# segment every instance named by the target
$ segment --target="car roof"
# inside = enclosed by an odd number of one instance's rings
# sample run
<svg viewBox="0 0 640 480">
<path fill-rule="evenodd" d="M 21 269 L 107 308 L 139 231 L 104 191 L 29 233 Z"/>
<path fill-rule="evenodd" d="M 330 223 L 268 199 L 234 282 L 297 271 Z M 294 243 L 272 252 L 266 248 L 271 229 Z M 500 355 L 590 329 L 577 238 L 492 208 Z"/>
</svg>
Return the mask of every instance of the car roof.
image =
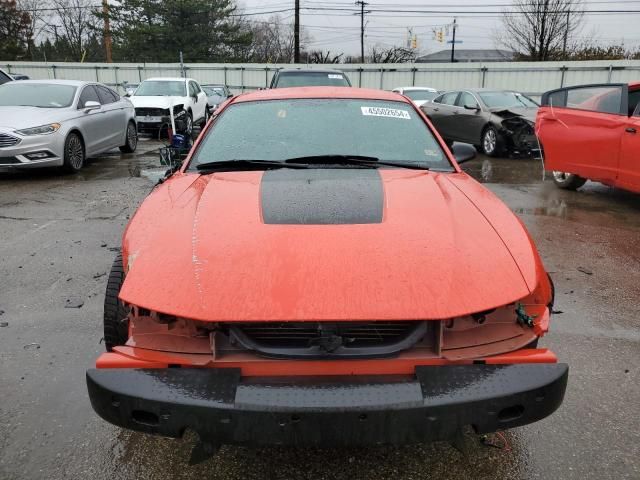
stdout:
<svg viewBox="0 0 640 480">
<path fill-rule="evenodd" d="M 430 87 L 423 87 L 412 86 L 408 87 L 397 87 L 393 90 L 397 90 L 401 89 L 404 91 L 421 91 L 438 92 L 438 90 L 434 88 Z"/>
<path fill-rule="evenodd" d="M 93 82 L 73 80 L 65 80 L 51 79 L 49 80 L 20 80 L 20 84 L 49 84 L 66 85 L 73 86 L 77 87 L 82 86 L 89 84 L 96 84 L 100 82 Z"/>
<path fill-rule="evenodd" d="M 191 78 L 175 77 L 151 77 L 153 78 L 149 78 L 145 79 L 145 81 L 149 80 L 150 81 L 180 81 L 195 80 Z"/>
<path fill-rule="evenodd" d="M 329 73 L 344 74 L 344 72 L 340 70 L 334 69 L 307 69 L 299 68 L 297 69 L 280 69 L 277 73 Z"/>
<path fill-rule="evenodd" d="M 312 87 L 297 87 L 260 90 L 235 96 L 232 103 L 244 102 L 273 100 L 292 99 L 304 99 L 325 98 L 348 99 L 379 100 L 400 102 L 410 104 L 410 101 L 394 92 L 373 89 L 346 87 L 337 87 L 316 86 Z"/>
</svg>

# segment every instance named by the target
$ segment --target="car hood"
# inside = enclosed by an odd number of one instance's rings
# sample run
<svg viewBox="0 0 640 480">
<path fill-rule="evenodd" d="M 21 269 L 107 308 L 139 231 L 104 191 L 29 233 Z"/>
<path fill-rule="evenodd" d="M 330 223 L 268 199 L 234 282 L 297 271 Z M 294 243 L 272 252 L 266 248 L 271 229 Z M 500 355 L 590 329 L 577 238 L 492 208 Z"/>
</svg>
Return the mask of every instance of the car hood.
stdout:
<svg viewBox="0 0 640 480">
<path fill-rule="evenodd" d="M 535 123 L 535 120 L 538 108 L 511 108 L 507 109 L 503 108 L 494 108 L 490 110 L 493 114 L 505 119 L 515 117 L 521 117 L 531 121 L 531 122 Z"/>
<path fill-rule="evenodd" d="M 537 284 L 536 253 L 523 226 L 501 201 L 464 173 L 442 174 L 415 170 L 311 169 L 307 170 L 273 170 L 266 172 L 228 172 L 203 175 L 179 173 L 154 190 L 141 206 L 127 228 L 123 242 L 123 259 L 127 275 L 119 296 L 125 302 L 164 313 L 205 321 L 271 321 L 444 319 L 505 305 L 527 296 Z"/>
<path fill-rule="evenodd" d="M 135 108 L 161 108 L 168 109 L 174 105 L 184 104 L 187 100 L 185 97 L 177 96 L 138 96 L 134 95 L 128 98 Z"/>
<path fill-rule="evenodd" d="M 75 110 L 67 108 L 44 108 L 21 106 L 0 106 L 0 128 L 15 130 L 44 125 L 49 123 L 60 122 L 72 117 L 76 116 L 77 112 Z"/>
</svg>

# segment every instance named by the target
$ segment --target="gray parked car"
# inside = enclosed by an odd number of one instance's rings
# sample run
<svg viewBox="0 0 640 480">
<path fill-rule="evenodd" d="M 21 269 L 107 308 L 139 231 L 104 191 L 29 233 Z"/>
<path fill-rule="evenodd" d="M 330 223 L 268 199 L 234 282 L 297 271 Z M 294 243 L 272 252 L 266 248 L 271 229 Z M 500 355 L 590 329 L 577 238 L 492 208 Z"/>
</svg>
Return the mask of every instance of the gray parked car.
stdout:
<svg viewBox="0 0 640 480">
<path fill-rule="evenodd" d="M 86 158 L 119 147 L 122 152 L 134 152 L 137 145 L 137 130 L 133 105 L 108 87 L 97 83 L 65 80 L 27 80 L 16 82 L 10 82 L 0 85 L 0 170 L 52 166 L 60 166 L 69 171 L 76 172 L 82 167 Z"/>
<path fill-rule="evenodd" d="M 432 122 L 447 143 L 458 141 L 472 144 L 489 156 L 498 156 L 507 152 L 522 153 L 531 153 L 539 148 L 534 131 L 538 104 L 527 96 L 517 92 L 474 89 L 475 90 L 448 91 L 421 106 L 422 110 Z"/>
<path fill-rule="evenodd" d="M 219 105 L 229 98 L 233 97 L 233 94 L 226 85 L 202 85 L 201 87 L 207 96 L 207 103 L 210 108 L 210 113 L 216 110 Z"/>
</svg>

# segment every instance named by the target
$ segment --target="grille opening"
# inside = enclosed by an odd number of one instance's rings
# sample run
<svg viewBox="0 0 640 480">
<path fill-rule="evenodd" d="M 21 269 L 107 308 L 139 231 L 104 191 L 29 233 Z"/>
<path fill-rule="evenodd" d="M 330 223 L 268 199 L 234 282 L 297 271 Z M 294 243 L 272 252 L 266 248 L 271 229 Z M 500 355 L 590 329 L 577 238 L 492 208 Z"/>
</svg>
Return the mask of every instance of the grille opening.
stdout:
<svg viewBox="0 0 640 480">
<path fill-rule="evenodd" d="M 398 322 L 374 322 L 358 324 L 347 322 L 343 324 L 297 323 L 259 323 L 243 324 L 238 327 L 246 335 L 255 341 L 268 346 L 285 348 L 290 347 L 308 347 L 317 343 L 318 339 L 324 336 L 334 335 L 342 338 L 345 346 L 356 348 L 377 345 L 383 345 L 393 343 L 407 336 L 414 328 L 418 322 L 410 321 Z"/>
<path fill-rule="evenodd" d="M 514 406 L 507 407 L 501 410 L 498 414 L 498 420 L 501 422 L 507 422 L 515 420 L 519 418 L 523 415 L 524 411 L 524 406 L 520 405 L 512 405 Z"/>
<path fill-rule="evenodd" d="M 437 348 L 439 335 L 437 335 L 439 322 L 419 321 L 376 321 L 360 322 L 258 322 L 225 324 L 221 325 L 224 335 L 228 335 L 229 342 L 232 346 L 255 351 L 268 357 L 308 358 L 345 357 L 382 357 L 394 355 L 417 344 L 434 352 Z"/>
<path fill-rule="evenodd" d="M 159 417 L 154 413 L 148 411 L 142 410 L 133 410 L 131 414 L 132 420 L 137 423 L 148 426 L 159 426 Z"/>
</svg>

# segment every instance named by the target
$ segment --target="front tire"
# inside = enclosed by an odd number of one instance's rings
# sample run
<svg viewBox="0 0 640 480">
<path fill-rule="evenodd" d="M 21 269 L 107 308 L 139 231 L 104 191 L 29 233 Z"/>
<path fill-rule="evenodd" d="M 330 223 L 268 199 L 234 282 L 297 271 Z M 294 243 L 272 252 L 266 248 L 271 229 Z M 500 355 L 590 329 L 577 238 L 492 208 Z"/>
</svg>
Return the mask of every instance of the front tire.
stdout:
<svg viewBox="0 0 640 480">
<path fill-rule="evenodd" d="M 500 137 L 496 128 L 492 126 L 488 126 L 483 132 L 481 142 L 482 150 L 484 154 L 491 157 L 495 157 L 499 156 L 502 150 L 501 141 Z"/>
<path fill-rule="evenodd" d="M 68 172 L 72 173 L 76 173 L 83 167 L 85 159 L 85 151 L 83 142 L 79 134 L 75 132 L 71 132 L 65 140 L 64 149 L 63 169 Z"/>
<path fill-rule="evenodd" d="M 129 311 L 119 299 L 118 296 L 125 276 L 122 259 L 122 255 L 119 252 L 114 261 L 108 278 L 105 296 L 103 320 L 105 345 L 108 352 L 112 351 L 113 347 L 124 345 L 128 338 L 129 323 L 128 318 Z"/>
<path fill-rule="evenodd" d="M 565 172 L 557 171 L 553 171 L 552 175 L 554 183 L 560 188 L 570 190 L 575 190 L 579 188 L 585 184 L 587 180 L 577 175 Z"/>
<path fill-rule="evenodd" d="M 125 145 L 119 147 L 120 151 L 124 153 L 132 153 L 136 151 L 138 138 L 137 137 L 137 130 L 134 122 L 130 121 L 127 126 L 126 137 L 126 141 Z"/>
<path fill-rule="evenodd" d="M 188 136 L 190 138 L 193 132 L 193 117 L 191 112 L 187 110 L 187 116 L 185 121 L 185 125 L 184 134 Z"/>
</svg>

